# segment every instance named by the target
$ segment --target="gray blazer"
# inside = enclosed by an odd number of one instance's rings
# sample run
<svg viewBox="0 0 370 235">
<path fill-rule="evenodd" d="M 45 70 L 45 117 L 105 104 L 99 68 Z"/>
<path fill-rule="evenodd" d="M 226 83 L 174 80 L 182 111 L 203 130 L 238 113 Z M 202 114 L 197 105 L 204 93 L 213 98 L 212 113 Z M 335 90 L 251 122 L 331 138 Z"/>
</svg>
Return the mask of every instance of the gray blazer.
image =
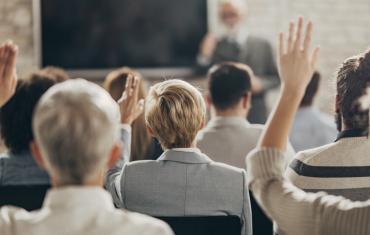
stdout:
<svg viewBox="0 0 370 235">
<path fill-rule="evenodd" d="M 210 65 L 226 61 L 232 61 L 244 63 L 251 67 L 255 74 L 262 79 L 263 90 L 259 95 L 255 95 L 252 100 L 252 107 L 248 119 L 253 123 L 258 123 L 262 124 L 266 121 L 267 115 L 267 109 L 265 104 L 264 97 L 267 91 L 278 86 L 279 84 L 278 73 L 272 48 L 270 44 L 267 40 L 249 35 L 246 41 L 242 46 L 225 38 L 223 38 L 217 43 Z"/>
<path fill-rule="evenodd" d="M 121 168 L 119 164 L 116 168 L 109 170 L 106 181 L 106 187 L 111 193 L 115 202 L 116 206 L 133 211 L 155 216 L 206 216 L 235 215 L 241 218 L 243 225 L 242 235 L 252 235 L 252 217 L 246 175 L 246 171 L 221 163 L 215 162 L 202 153 L 194 151 L 190 152 L 174 150 L 166 150 L 158 160 L 154 161 L 151 160 L 126 163 Z M 125 147 L 130 141 L 124 139 Z M 123 134 L 128 137 L 127 133 Z"/>
<path fill-rule="evenodd" d="M 243 118 L 237 117 L 215 117 L 210 120 L 204 129 L 200 131 L 197 137 L 197 145 L 199 149 L 213 160 L 218 162 L 222 162 L 233 166 L 245 169 L 246 167 L 245 159 L 249 152 L 255 148 L 264 129 L 264 125 L 255 124 L 251 124 Z M 286 155 L 288 163 L 293 159 L 295 152 L 290 143 L 288 143 Z"/>
</svg>

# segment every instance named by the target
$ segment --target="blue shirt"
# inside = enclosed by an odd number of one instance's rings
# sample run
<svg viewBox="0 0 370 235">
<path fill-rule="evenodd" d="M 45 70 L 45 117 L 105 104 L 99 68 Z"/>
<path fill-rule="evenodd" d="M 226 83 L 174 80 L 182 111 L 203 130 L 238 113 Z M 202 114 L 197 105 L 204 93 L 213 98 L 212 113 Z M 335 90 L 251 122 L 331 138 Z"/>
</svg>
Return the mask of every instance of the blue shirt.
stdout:
<svg viewBox="0 0 370 235">
<path fill-rule="evenodd" d="M 303 107 L 298 110 L 296 115 L 290 135 L 290 140 L 292 145 L 296 152 L 309 149 L 318 147 L 335 141 L 338 131 L 336 130 L 334 118 L 328 115 L 321 112 L 317 109 L 313 107 Z"/>
<path fill-rule="evenodd" d="M 26 151 L 26 152 L 20 154 L 4 153 L 0 154 L 0 185 L 49 185 L 50 183 L 49 177 L 47 173 L 37 165 L 30 152 Z"/>
</svg>

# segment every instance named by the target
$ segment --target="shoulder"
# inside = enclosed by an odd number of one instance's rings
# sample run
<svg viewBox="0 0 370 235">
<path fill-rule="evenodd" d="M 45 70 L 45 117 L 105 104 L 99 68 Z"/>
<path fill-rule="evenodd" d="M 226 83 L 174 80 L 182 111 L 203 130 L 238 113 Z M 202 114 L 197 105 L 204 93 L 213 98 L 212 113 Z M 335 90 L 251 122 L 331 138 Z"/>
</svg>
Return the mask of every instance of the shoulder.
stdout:
<svg viewBox="0 0 370 235">
<path fill-rule="evenodd" d="M 214 161 L 209 164 L 209 170 L 212 174 L 212 172 L 217 173 L 216 175 L 222 175 L 223 177 L 232 178 L 238 178 L 242 177 L 243 179 L 246 175 L 246 173 L 245 169 L 240 168 L 236 167 L 223 163 L 219 162 L 214 162 Z"/>
<path fill-rule="evenodd" d="M 331 143 L 326 145 L 325 145 L 315 148 L 302 151 L 297 153 L 295 159 L 299 160 L 303 162 L 309 162 L 318 157 L 324 154 L 325 154 L 326 151 L 330 150 L 337 145 L 335 144 L 337 143 Z"/>
<path fill-rule="evenodd" d="M 31 213 L 21 208 L 16 207 L 12 206 L 4 206 L 0 208 L 0 227 L 2 227 L 6 229 L 8 227 L 14 227 L 18 217 L 19 218 L 25 219 L 31 216 Z"/>
<path fill-rule="evenodd" d="M 128 224 L 135 230 L 139 233 L 141 234 L 151 234 L 156 235 L 156 234 L 160 235 L 164 234 L 165 235 L 173 234 L 172 231 L 168 225 L 164 222 L 158 219 L 142 214 L 133 212 L 129 212 L 125 210 L 116 210 L 117 216 L 121 216 L 122 223 L 120 224 Z M 140 233 L 141 232 L 139 231 L 143 232 L 145 233 Z"/>
</svg>

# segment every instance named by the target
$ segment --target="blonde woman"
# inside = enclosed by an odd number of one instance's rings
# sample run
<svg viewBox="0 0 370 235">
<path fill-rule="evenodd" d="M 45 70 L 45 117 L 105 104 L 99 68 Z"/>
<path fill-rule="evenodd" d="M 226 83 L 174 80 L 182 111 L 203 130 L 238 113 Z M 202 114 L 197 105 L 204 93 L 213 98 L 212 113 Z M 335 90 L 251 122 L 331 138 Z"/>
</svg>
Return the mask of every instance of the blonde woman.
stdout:
<svg viewBox="0 0 370 235">
<path fill-rule="evenodd" d="M 206 109 L 205 102 L 200 92 L 187 82 L 175 79 L 162 82 L 151 87 L 145 105 L 145 118 L 147 127 L 152 135 L 159 140 L 164 152 L 156 161 L 139 161 L 117 166 L 108 172 L 106 186 L 113 196 L 116 206 L 133 211 L 156 216 L 209 216 L 234 215 L 240 217 L 243 225 L 242 235 L 252 235 L 252 228 L 251 211 L 245 170 L 212 161 L 208 156 L 202 153 L 196 146 L 196 135 L 205 124 Z M 124 155 L 120 162 L 125 160 Z M 128 131 L 125 136 L 130 136 Z"/>
</svg>

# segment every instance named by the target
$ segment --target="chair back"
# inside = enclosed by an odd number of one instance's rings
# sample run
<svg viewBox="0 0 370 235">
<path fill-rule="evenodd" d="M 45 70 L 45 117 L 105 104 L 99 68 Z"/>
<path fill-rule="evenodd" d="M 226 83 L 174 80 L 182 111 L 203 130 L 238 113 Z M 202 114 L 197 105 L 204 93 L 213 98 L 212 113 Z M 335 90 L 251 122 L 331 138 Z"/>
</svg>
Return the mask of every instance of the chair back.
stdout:
<svg viewBox="0 0 370 235">
<path fill-rule="evenodd" d="M 273 234 L 273 224 L 269 218 L 267 217 L 254 198 L 254 196 L 250 192 L 250 197 L 252 213 L 253 235 L 254 234 L 258 235 L 260 234 L 264 234 L 268 235 L 269 234 Z"/>
<path fill-rule="evenodd" d="M 0 186 L 0 207 L 2 206 L 9 205 L 23 208 L 29 211 L 39 209 L 41 208 L 47 191 L 50 187 L 50 185 L 29 185 L 25 186 Z"/>
<path fill-rule="evenodd" d="M 201 217 L 156 217 L 159 219 L 167 223 L 172 229 L 176 235 L 230 235 L 241 235 L 241 219 L 237 216 L 203 216 Z"/>
</svg>

